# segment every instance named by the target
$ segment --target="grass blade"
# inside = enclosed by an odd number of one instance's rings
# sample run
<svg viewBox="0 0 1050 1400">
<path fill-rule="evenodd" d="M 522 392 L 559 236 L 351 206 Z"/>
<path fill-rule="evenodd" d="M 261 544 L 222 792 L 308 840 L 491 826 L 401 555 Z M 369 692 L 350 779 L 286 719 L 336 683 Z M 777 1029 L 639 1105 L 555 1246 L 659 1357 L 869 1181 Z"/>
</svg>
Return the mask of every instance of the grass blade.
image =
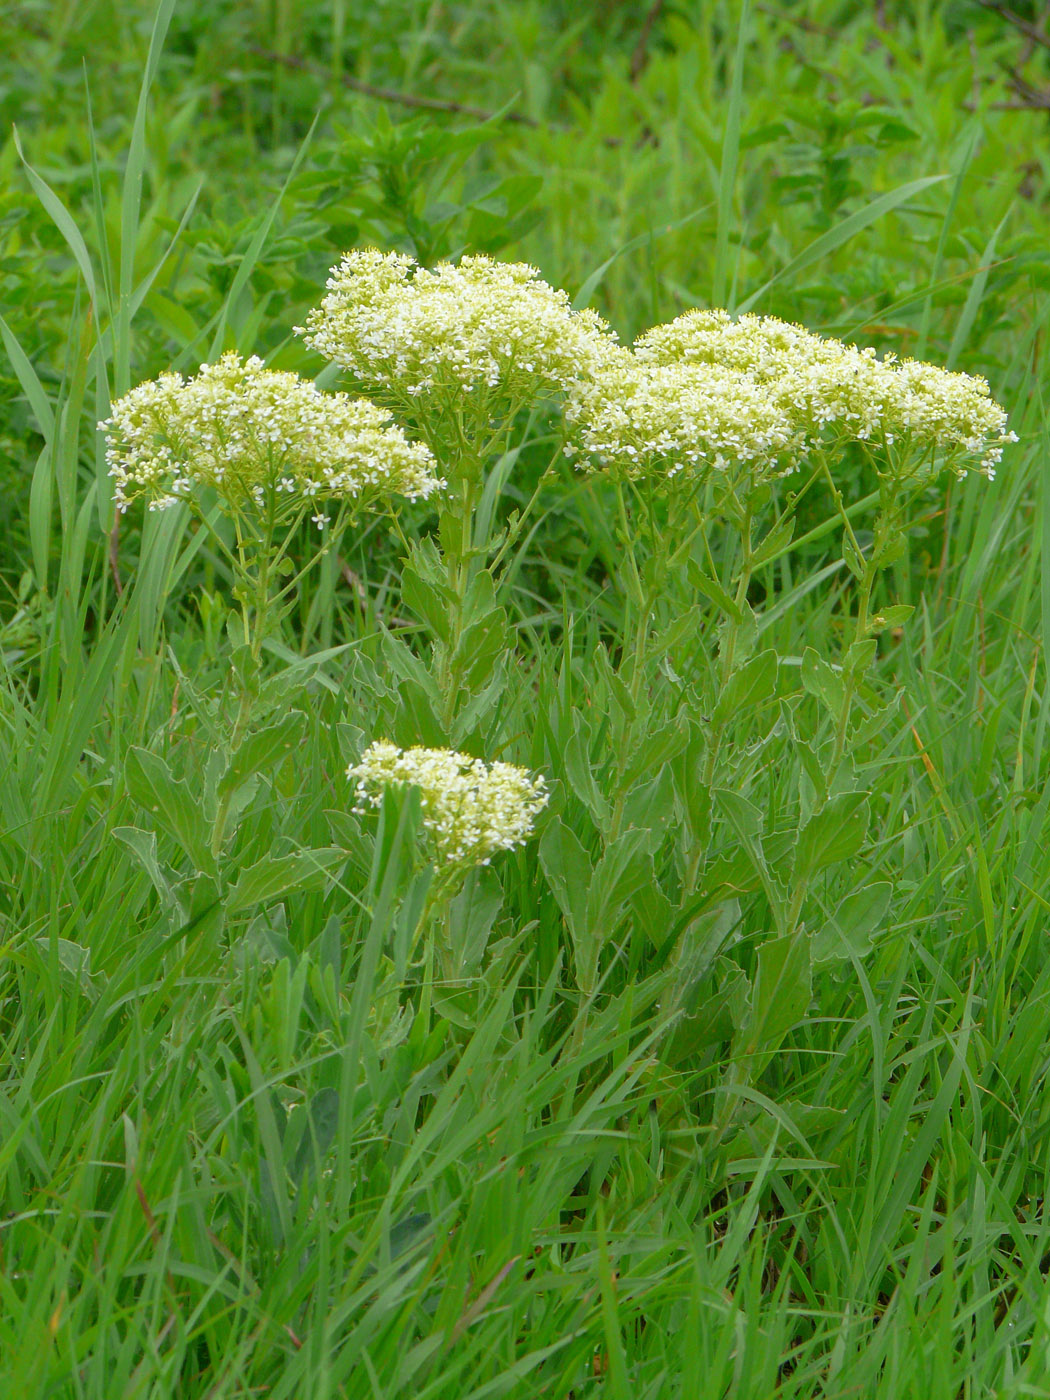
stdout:
<svg viewBox="0 0 1050 1400">
<path fill-rule="evenodd" d="M 946 179 L 946 175 L 940 174 L 911 181 L 878 197 L 863 208 L 848 216 L 832 229 L 821 235 L 739 305 L 737 312 L 743 313 L 751 310 L 776 285 L 813 265 L 848 242 L 853 236 L 885 215 L 904 204 L 916 194 Z"/>
<path fill-rule="evenodd" d="M 750 0 L 744 0 L 741 9 L 726 117 L 719 174 L 718 206 L 715 257 L 712 286 L 712 303 L 716 308 L 726 305 L 728 273 L 730 228 L 733 218 L 733 204 L 739 164 L 740 134 L 743 103 L 743 84 L 744 58 L 749 30 Z"/>
</svg>

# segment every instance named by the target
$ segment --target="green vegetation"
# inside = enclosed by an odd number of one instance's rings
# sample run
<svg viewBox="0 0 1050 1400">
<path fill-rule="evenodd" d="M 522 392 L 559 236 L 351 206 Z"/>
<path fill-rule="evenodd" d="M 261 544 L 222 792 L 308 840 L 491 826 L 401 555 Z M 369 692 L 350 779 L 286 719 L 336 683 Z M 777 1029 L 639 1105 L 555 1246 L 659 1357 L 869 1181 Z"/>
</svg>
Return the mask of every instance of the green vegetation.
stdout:
<svg viewBox="0 0 1050 1400">
<path fill-rule="evenodd" d="M 0 14 L 0 276 L 0 1375 L 4 1393 L 28 1399 L 665 1400 L 949 1400 L 1048 1394 L 1050 867 L 1050 506 L 1042 354 L 1048 312 L 1047 47 L 1033 12 L 959 0 L 628 5 L 529 0 L 244 3 L 29 0 Z M 433 264 L 468 252 L 528 263 L 630 341 L 695 306 L 779 316 L 845 341 L 987 377 L 1017 436 L 996 475 L 879 477 L 886 460 L 856 441 L 827 451 L 828 476 L 708 478 L 702 492 L 572 467 L 557 398 L 532 390 L 473 418 L 352 380 L 297 336 L 344 250 L 374 246 Z M 312 522 L 297 502 L 249 540 L 251 513 L 205 495 L 197 508 L 115 511 L 101 421 L 132 387 L 174 368 L 188 378 L 227 351 L 391 404 L 454 489 L 386 512 Z M 394 785 L 361 801 L 346 771 L 382 739 L 522 766 L 546 781 L 534 836 L 480 865 L 443 861 L 430 821 L 441 797 Z"/>
</svg>

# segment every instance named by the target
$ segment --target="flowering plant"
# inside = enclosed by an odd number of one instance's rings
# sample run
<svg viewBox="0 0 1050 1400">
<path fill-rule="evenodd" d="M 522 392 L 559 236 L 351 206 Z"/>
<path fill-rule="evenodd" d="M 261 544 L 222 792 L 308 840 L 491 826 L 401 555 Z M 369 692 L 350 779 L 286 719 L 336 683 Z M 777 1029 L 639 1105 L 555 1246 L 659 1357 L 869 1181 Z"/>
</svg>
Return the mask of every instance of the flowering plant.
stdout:
<svg viewBox="0 0 1050 1400">
<path fill-rule="evenodd" d="M 348 252 L 328 278 L 326 294 L 299 330 L 310 346 L 348 371 L 358 385 L 390 409 L 429 446 L 450 489 L 442 501 L 440 536 L 443 548 L 437 571 L 426 554 L 413 549 L 405 578 L 412 577 L 416 596 L 441 594 L 448 620 L 434 636 L 440 724 L 450 738 L 456 713 L 471 693 L 467 675 L 475 675 L 474 691 L 491 680 L 491 672 L 479 677 L 471 653 L 479 650 L 478 628 L 502 637 L 504 628 L 490 574 L 520 533 L 538 496 L 539 487 L 502 542 L 492 567 L 488 562 L 494 549 L 493 512 L 479 510 L 488 471 L 499 457 L 510 458 L 517 415 L 543 398 L 564 393 L 596 370 L 615 347 L 615 338 L 596 312 L 574 310 L 566 293 L 545 283 L 531 266 L 471 255 L 427 270 L 407 256 L 368 249 Z M 483 616 L 475 605 L 478 597 L 490 599 Z M 561 445 L 539 484 L 547 481 Z M 466 641 L 469 627 L 476 629 L 471 646 Z"/>
<path fill-rule="evenodd" d="M 350 664 L 354 703 L 371 693 L 386 733 L 413 733 L 428 744 L 353 743 L 354 812 L 383 806 L 385 793 L 411 792 L 397 822 L 420 820 L 433 869 L 415 872 L 385 992 L 401 1010 L 410 950 L 425 940 L 418 1012 L 427 1026 L 432 1008 L 468 1026 L 481 954 L 501 898 L 499 877 L 478 869 L 529 839 L 550 795 L 544 776 L 460 751 L 485 749 L 513 712 L 514 734 L 531 731 L 558 786 L 536 855 L 570 938 L 581 1016 L 620 964 L 633 978 L 652 946 L 681 960 L 665 1006 L 673 1017 L 702 1002 L 714 974 L 740 991 L 726 1008 L 732 1079 L 753 1076 L 806 1006 L 812 965 L 842 955 L 838 932 L 813 925 L 818 878 L 862 849 L 872 804 L 860 755 L 895 712 L 874 671 L 881 637 L 910 611 L 875 598 L 940 474 L 992 476 L 1011 434 L 985 380 L 830 339 L 774 318 L 697 309 L 622 345 L 594 312 L 579 311 L 530 267 L 471 256 L 427 270 L 408 257 L 371 250 L 347 253 L 300 333 L 375 401 L 335 394 L 230 354 L 190 379 L 167 374 L 120 399 L 105 425 L 119 508 L 143 497 L 154 511 L 184 503 L 209 525 L 235 576 L 251 665 L 258 670 L 265 625 L 299 581 L 286 556 L 289 534 L 309 516 L 324 532 L 309 567 L 355 514 L 434 498 L 439 528 L 406 544 L 399 597 L 431 642 L 382 626 Z M 563 662 L 546 713 L 529 683 L 509 685 L 511 666 L 526 666 L 510 622 L 507 573 L 499 573 L 563 453 L 613 541 L 606 567 L 620 585 L 609 638 L 596 628 L 590 654 L 580 659 L 566 615 Z M 259 756 L 274 749 L 267 730 L 245 743 L 253 696 L 245 685 L 229 745 L 232 757 L 209 778 L 210 857 L 217 868 L 235 815 L 251 802 Z M 776 620 L 833 574 L 840 648 L 783 657 L 774 644 Z M 546 436 L 555 452 L 517 516 L 498 526 L 497 502 L 525 448 Z M 841 556 L 812 579 L 791 577 L 803 544 L 841 531 Z M 757 941 L 753 959 L 736 962 L 725 953 L 741 927 Z M 270 727 L 288 749 L 308 716 L 298 714 Z M 795 539 L 802 500 L 828 517 Z M 855 893 L 861 912 L 883 907 L 878 882 Z M 738 1098 L 727 1093 L 711 1142 L 727 1131 Z M 340 811 L 331 823 L 352 843 L 361 828 Z M 477 903 L 475 935 L 464 936 L 458 913 Z M 582 665 L 587 704 L 571 702 Z M 129 766 L 142 791 L 153 769 Z M 321 847 L 310 858 L 319 871 L 329 858 Z M 563 423 L 535 429 L 553 409 Z M 861 495 L 856 472 L 876 488 Z M 535 624 L 522 609 L 517 632 Z"/>
<path fill-rule="evenodd" d="M 301 574 L 272 593 L 293 531 L 307 517 L 333 541 L 352 517 L 364 509 L 394 510 L 399 499 L 426 499 L 444 486 L 426 446 L 410 442 L 384 411 L 365 400 L 325 393 L 297 375 L 267 370 L 258 356 L 243 360 L 232 351 L 188 380 L 174 372 L 141 384 L 112 405 L 111 416 L 100 425 L 109 438 L 107 454 L 118 509 L 125 512 L 133 501 L 144 497 L 150 510 L 163 510 L 184 503 L 208 523 L 212 507 L 234 522 L 235 542 L 232 550 L 222 532 L 212 530 L 214 539 L 233 567 L 244 608 L 244 635 L 257 658 L 269 611 L 292 591 Z"/>
<path fill-rule="evenodd" d="M 350 766 L 346 776 L 356 780 L 356 812 L 380 805 L 385 787 L 409 784 L 420 791 L 423 828 L 428 834 L 437 863 L 462 870 L 477 864 L 487 865 L 495 853 L 522 845 L 532 833 L 535 818 L 549 800 L 545 780 L 520 767 L 502 762 L 489 763 L 449 749 L 415 747 L 403 750 L 386 740 L 371 744 L 357 763 Z"/>
<path fill-rule="evenodd" d="M 110 439 L 107 454 L 118 509 L 124 512 L 136 497 L 146 497 L 152 511 L 185 502 L 199 504 L 201 490 L 209 488 L 229 514 L 271 514 L 285 522 L 315 512 L 328 505 L 372 506 L 394 495 L 425 499 L 444 484 L 432 473 L 432 456 L 423 445 L 410 443 L 384 412 L 365 400 L 323 393 L 298 375 L 267 370 L 256 355 L 244 360 L 231 351 L 189 380 L 174 372 L 141 384 L 113 405 L 110 417 L 100 425 Z"/>
<path fill-rule="evenodd" d="M 420 1011 L 427 1017 L 432 1003 L 459 1024 L 470 1025 L 472 996 L 459 975 L 465 951 L 463 934 L 452 915 L 453 900 L 472 868 L 487 866 L 496 854 L 519 847 L 532 835 L 536 819 L 550 798 L 544 777 L 507 762 L 487 762 L 446 748 L 399 747 L 387 740 L 376 740 L 347 769 L 347 777 L 355 782 L 355 813 L 380 807 L 387 790 L 413 789 L 419 796 L 422 827 L 436 872 L 414 933 L 424 941 Z M 435 989 L 435 971 L 440 972 L 441 984 Z"/>
<path fill-rule="evenodd" d="M 613 340 L 606 324 L 592 311 L 574 311 L 565 292 L 549 286 L 530 265 L 499 262 L 485 256 L 464 256 L 458 264 L 442 263 L 432 270 L 419 267 L 411 257 L 371 249 L 347 253 L 328 279 L 326 295 L 299 332 L 314 349 L 344 367 L 371 395 L 412 420 L 437 453 L 450 452 L 446 467 L 452 476 L 479 472 L 486 436 L 539 394 L 568 389 L 602 357 Z"/>
</svg>

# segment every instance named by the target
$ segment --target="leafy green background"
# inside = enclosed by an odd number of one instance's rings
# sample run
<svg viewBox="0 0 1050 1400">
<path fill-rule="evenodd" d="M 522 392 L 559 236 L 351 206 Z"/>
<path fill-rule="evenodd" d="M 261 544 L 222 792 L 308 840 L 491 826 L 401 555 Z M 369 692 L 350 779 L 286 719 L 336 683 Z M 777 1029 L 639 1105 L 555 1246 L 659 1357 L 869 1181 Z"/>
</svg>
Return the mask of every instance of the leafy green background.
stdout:
<svg viewBox="0 0 1050 1400">
<path fill-rule="evenodd" d="M 1046 312 L 1047 116 L 1017 94 L 1049 84 L 1044 48 L 980 3 L 571 5 L 553 2 L 175 4 L 161 50 L 149 6 L 69 1 L 9 7 L 0 18 L 2 316 L 0 499 L 0 1375 L 19 1397 L 490 1396 L 977 1397 L 1044 1393 L 1050 1372 L 1046 1307 L 1048 778 L 1045 636 L 1050 600 L 1042 349 Z M 673 842 L 711 817 L 693 789 L 691 686 L 715 647 L 682 594 L 667 597 L 649 737 L 625 771 L 610 756 L 627 708 L 612 666 L 623 632 L 616 539 L 602 495 L 565 478 L 513 565 L 504 617 L 521 671 L 500 660 L 507 636 L 481 646 L 480 702 L 455 741 L 546 770 L 556 793 L 538 842 L 470 878 L 455 908 L 469 990 L 426 1026 L 393 995 L 424 894 L 413 802 L 388 801 L 378 825 L 353 818 L 344 768 L 373 734 L 426 741 L 427 698 L 399 588 L 398 547 L 379 527 L 325 563 L 269 658 L 269 728 L 231 777 L 213 769 L 209 702 L 232 664 L 224 633 L 227 580 L 199 536 L 128 516 L 112 548 L 96 419 L 130 383 L 232 346 L 313 375 L 320 367 L 292 335 L 342 248 L 372 241 L 432 259 L 466 249 L 525 259 L 606 313 L 624 338 L 691 305 L 720 302 L 800 319 L 815 329 L 986 374 L 1021 436 L 993 486 L 972 477 L 934 500 L 886 590 L 918 611 L 879 641 L 879 683 L 904 695 L 869 741 L 870 824 L 807 830 L 816 966 L 801 970 L 761 920 L 761 862 L 776 863 L 799 763 L 784 734 L 739 763 L 764 803 L 719 793 L 721 895 L 695 908 L 675 885 Z M 752 693 L 760 717 L 784 676 L 806 684 L 804 723 L 821 733 L 821 666 L 843 633 L 837 545 L 821 536 L 767 573 L 751 599 L 781 663 Z M 219 781 L 236 787 L 237 831 L 218 865 L 201 849 L 200 810 Z M 527 496 L 550 454 L 539 425 L 491 509 L 500 519 Z M 599 842 L 611 780 L 628 791 L 629 823 L 614 849 Z M 749 1080 L 724 1075 L 727 1053 L 762 1043 Z M 710 1127 L 731 1097 L 738 1131 L 713 1151 Z M 455 109 L 413 108 L 376 88 Z"/>
</svg>

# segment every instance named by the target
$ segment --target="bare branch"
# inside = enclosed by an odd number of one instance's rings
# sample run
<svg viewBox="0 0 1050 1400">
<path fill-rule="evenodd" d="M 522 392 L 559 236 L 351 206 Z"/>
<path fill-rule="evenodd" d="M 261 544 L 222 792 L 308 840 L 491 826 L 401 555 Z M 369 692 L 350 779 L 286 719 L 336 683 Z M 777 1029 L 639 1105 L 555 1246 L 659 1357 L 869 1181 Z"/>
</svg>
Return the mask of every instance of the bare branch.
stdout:
<svg viewBox="0 0 1050 1400">
<path fill-rule="evenodd" d="M 533 129 L 538 129 L 560 134 L 571 134 L 571 128 L 538 120 L 525 114 L 512 111 L 496 112 L 446 99 L 432 98 L 366 83 L 345 74 L 338 74 L 338 80 L 344 87 L 368 97 L 414 109 L 443 112 L 470 117 L 484 122 L 497 119 Z M 323 66 L 293 55 L 284 55 L 255 44 L 248 44 L 249 50 L 265 60 L 330 81 L 334 75 Z M 624 138 L 604 135 L 601 144 L 611 149 L 624 145 Z M 646 128 L 642 134 L 639 144 L 655 140 Z"/>
<path fill-rule="evenodd" d="M 999 0 L 978 0 L 982 7 L 1000 16 L 1035 44 L 1050 49 L 1050 35 L 1037 26 L 1026 20 L 1008 7 Z"/>
<path fill-rule="evenodd" d="M 541 123 L 525 114 L 510 111 L 499 113 L 450 100 L 427 97 L 369 84 L 345 74 L 339 74 L 338 81 L 344 86 L 365 96 L 411 108 L 460 114 L 484 121 L 496 118 L 532 128 L 541 127 Z M 281 54 L 251 43 L 248 48 L 258 56 L 297 71 L 307 72 L 329 80 L 333 75 L 322 66 L 292 55 Z"/>
<path fill-rule="evenodd" d="M 663 8 L 663 0 L 653 0 L 644 18 L 636 45 L 631 58 L 629 71 L 632 84 L 638 81 L 648 64 L 650 56 L 648 46 L 652 31 Z"/>
</svg>

